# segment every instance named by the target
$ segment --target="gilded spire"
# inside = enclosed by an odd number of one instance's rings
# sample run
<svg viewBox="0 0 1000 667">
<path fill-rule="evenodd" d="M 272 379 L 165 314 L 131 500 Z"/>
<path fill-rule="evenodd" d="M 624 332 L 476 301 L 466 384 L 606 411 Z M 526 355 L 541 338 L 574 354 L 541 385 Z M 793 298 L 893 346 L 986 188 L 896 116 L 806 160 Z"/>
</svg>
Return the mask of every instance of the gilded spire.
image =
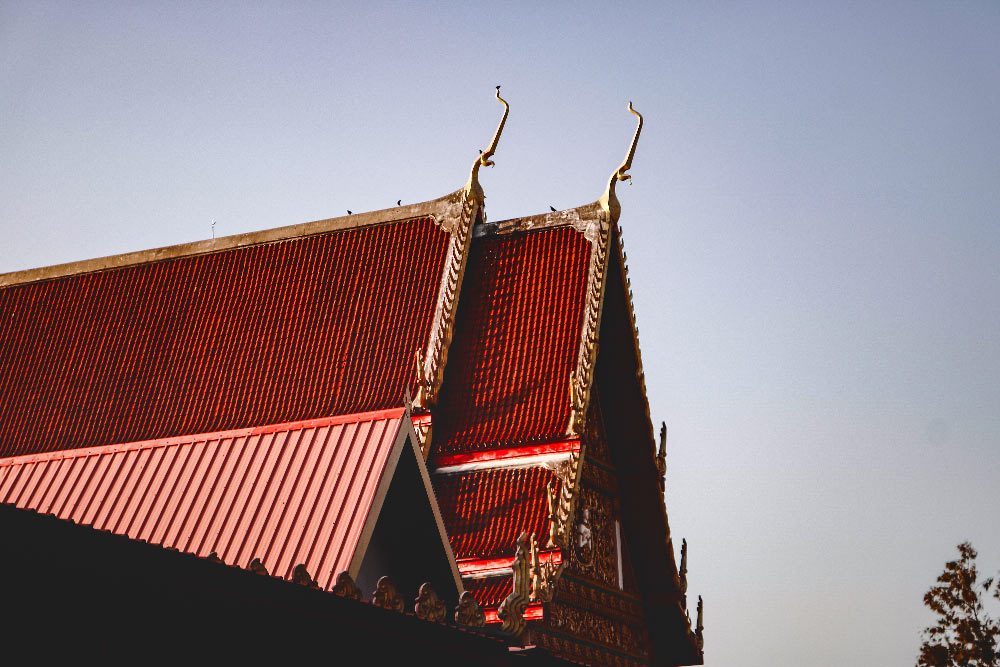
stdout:
<svg viewBox="0 0 1000 667">
<path fill-rule="evenodd" d="M 611 175 L 606 192 L 600 201 L 601 206 L 609 213 L 613 222 L 617 222 L 620 214 L 620 206 L 616 196 L 615 189 L 616 182 L 628 180 L 632 177 L 627 173 L 631 166 L 643 123 L 643 118 L 641 114 L 633 109 L 631 101 L 627 109 L 638 118 L 638 123 L 630 146 L 624 161 Z"/>
<path fill-rule="evenodd" d="M 704 639 L 703 632 L 704 628 L 703 619 L 703 601 L 700 595 L 698 599 L 696 623 L 695 633 L 698 649 L 702 651 L 704 650 Z"/>
<path fill-rule="evenodd" d="M 681 556 L 681 562 L 679 570 L 680 589 L 682 593 L 686 593 L 687 587 L 687 544 L 686 539 L 682 539 Z"/>
<path fill-rule="evenodd" d="M 667 431 L 667 427 L 665 422 L 662 422 L 660 432 L 659 449 L 656 455 L 655 461 L 658 472 L 662 483 L 664 480 L 666 472 L 666 453 Z"/>
<path fill-rule="evenodd" d="M 504 127 L 509 111 L 509 105 L 504 99 L 500 97 L 500 85 L 496 86 L 496 99 L 504 105 L 505 110 L 496 130 L 491 142 L 486 150 L 479 154 L 472 167 L 469 181 L 466 187 L 467 192 L 482 196 L 482 189 L 478 181 L 478 174 L 480 166 L 493 166 L 494 162 L 490 158 L 494 155 L 499 139 Z"/>
</svg>

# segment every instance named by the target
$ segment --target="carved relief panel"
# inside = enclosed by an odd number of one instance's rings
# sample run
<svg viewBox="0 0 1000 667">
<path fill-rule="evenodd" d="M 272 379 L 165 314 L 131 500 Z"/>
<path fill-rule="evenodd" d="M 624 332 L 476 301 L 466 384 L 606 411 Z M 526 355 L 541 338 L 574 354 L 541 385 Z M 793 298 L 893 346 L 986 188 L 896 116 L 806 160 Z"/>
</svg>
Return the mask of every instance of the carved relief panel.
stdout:
<svg viewBox="0 0 1000 667">
<path fill-rule="evenodd" d="M 631 623 L 619 618 L 613 618 L 595 611 L 560 602 L 555 602 L 550 605 L 548 625 L 561 636 L 541 634 L 538 638 L 540 644 L 559 655 L 591 664 L 608 664 L 625 665 L 646 664 L 649 656 L 649 641 L 641 622 Z M 604 651 L 592 645 L 605 645 L 615 652 Z M 574 642 L 570 637 L 579 637 L 587 643 Z M 630 654 L 626 658 L 621 653 Z"/>
<path fill-rule="evenodd" d="M 618 588 L 618 576 L 617 547 L 615 533 L 615 516 L 612 498 L 584 483 L 581 488 L 575 516 L 575 524 L 572 535 L 570 568 L 577 573 L 593 579 L 607 586 Z"/>
</svg>

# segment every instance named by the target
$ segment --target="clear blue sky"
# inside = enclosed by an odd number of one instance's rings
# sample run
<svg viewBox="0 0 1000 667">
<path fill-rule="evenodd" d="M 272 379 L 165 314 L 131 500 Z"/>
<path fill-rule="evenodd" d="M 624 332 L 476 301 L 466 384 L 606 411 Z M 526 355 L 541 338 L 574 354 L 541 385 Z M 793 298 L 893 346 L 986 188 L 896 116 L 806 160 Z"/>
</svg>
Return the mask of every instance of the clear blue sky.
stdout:
<svg viewBox="0 0 1000 667">
<path fill-rule="evenodd" d="M 492 220 L 585 204 L 598 198 L 634 131 L 628 100 L 647 117 L 629 185 L 619 188 L 653 416 L 671 426 L 667 502 L 674 535 L 690 539 L 691 593 L 706 596 L 706 665 L 876 666 L 913 664 L 927 615 L 920 600 L 961 539 L 973 541 L 985 571 L 1000 570 L 1000 4 L 995 2 L 781 3 L 524 4 L 130 3 L 0 2 L 0 272 L 207 238 L 214 218 L 220 236 L 429 199 L 462 187 L 473 159 L 490 139 L 500 112 L 492 88 L 499 83 L 513 108 L 492 169 L 482 175 Z"/>
</svg>

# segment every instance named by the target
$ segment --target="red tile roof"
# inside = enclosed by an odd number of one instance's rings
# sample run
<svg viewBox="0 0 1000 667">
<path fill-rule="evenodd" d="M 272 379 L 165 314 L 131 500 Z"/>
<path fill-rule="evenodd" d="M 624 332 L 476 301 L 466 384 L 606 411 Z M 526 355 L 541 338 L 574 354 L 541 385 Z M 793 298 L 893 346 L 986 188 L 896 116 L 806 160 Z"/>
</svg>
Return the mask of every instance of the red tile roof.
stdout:
<svg viewBox="0 0 1000 667">
<path fill-rule="evenodd" d="M 404 388 L 415 383 L 414 350 L 427 346 L 450 234 L 427 217 L 394 223 L 342 230 L 282 241 L 0 288 L 0 456 L 121 443 L 382 409 L 401 405 Z"/>
<path fill-rule="evenodd" d="M 500 576 L 469 579 L 463 579 L 463 585 L 465 590 L 471 593 L 482 609 L 495 609 L 512 592 L 513 580 L 510 574 Z"/>
<path fill-rule="evenodd" d="M 403 409 L 227 432 L 0 459 L 0 502 L 7 503 L 203 557 L 215 552 L 227 564 L 245 567 L 257 557 L 272 575 L 289 578 L 294 565 L 302 563 L 323 588 L 329 588 L 336 573 L 348 568 L 401 428 Z"/>
<path fill-rule="evenodd" d="M 437 500 L 456 558 L 483 558 L 514 554 L 517 539 L 521 533 L 535 534 L 543 546 L 548 537 L 548 517 L 546 487 L 550 480 L 556 479 L 556 489 L 560 488 L 558 478 L 548 469 L 537 467 L 523 468 L 496 468 L 461 474 L 433 476 L 433 481 Z"/>
<path fill-rule="evenodd" d="M 488 236 L 474 239 L 461 295 L 456 327 L 435 422 L 435 451 L 443 455 L 563 438 L 570 415 L 569 382 L 576 363 L 582 327 L 591 243 L 575 228 L 564 226 L 517 234 Z"/>
</svg>

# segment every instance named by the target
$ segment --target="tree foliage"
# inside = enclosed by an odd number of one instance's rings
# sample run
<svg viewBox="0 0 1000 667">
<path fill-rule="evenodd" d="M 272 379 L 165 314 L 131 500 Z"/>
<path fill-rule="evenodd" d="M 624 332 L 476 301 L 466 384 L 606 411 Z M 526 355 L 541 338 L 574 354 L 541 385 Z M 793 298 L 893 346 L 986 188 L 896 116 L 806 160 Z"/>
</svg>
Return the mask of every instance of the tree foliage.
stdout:
<svg viewBox="0 0 1000 667">
<path fill-rule="evenodd" d="M 1000 581 L 989 578 L 979 583 L 975 560 L 978 555 L 969 542 L 958 545 L 959 558 L 946 564 L 944 572 L 937 578 L 937 583 L 924 595 L 924 604 L 938 615 L 937 623 L 924 629 L 917 667 L 1000 667 L 1000 621 L 989 616 L 984 609 L 983 600 L 991 594 L 1000 600 Z"/>
</svg>

